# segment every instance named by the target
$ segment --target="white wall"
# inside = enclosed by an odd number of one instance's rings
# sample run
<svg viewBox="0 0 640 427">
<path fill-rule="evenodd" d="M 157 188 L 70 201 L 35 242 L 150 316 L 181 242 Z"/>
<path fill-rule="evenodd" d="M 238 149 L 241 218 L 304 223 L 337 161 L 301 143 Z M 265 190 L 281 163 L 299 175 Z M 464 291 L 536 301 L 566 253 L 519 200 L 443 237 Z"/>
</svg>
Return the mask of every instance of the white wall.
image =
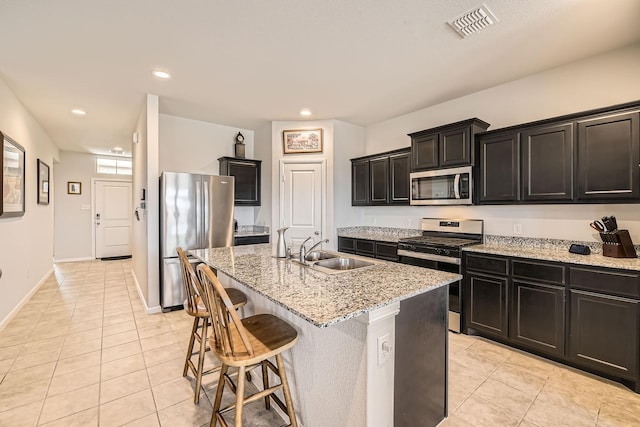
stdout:
<svg viewBox="0 0 640 427">
<path fill-rule="evenodd" d="M 530 76 L 428 108 L 369 126 L 365 132 L 365 152 L 371 154 L 409 146 L 410 140 L 408 133 L 473 117 L 477 117 L 492 124 L 489 130 L 552 117 L 632 101 L 640 99 L 640 85 L 637 80 L 640 73 L 640 44 L 631 46 Z M 400 227 L 416 227 L 421 217 L 460 217 L 485 219 L 486 234 L 513 235 L 513 222 L 521 223 L 524 236 L 586 241 L 600 241 L 588 226 L 588 221 L 607 215 L 616 215 L 621 228 L 630 229 L 634 243 L 640 243 L 640 217 L 636 205 L 554 205 L 443 207 L 380 207 L 352 208 L 340 213 L 337 223 L 345 222 L 344 215 L 361 215 L 361 224 Z"/>
<path fill-rule="evenodd" d="M 92 178 L 120 180 L 129 180 L 128 176 L 105 174 L 97 174 L 96 169 L 96 158 L 116 158 L 105 156 L 97 156 L 92 154 L 64 151 L 60 151 L 60 160 L 53 175 L 56 202 L 54 219 L 55 227 L 55 236 L 54 257 L 56 262 L 61 261 L 82 260 L 93 259 L 94 254 L 92 238 L 93 228 L 93 222 L 91 206 L 92 202 Z M 67 195 L 67 185 L 69 181 L 81 183 L 81 195 Z"/>
<path fill-rule="evenodd" d="M 334 147 L 333 176 L 335 184 L 334 187 L 334 220 L 335 226 L 332 240 L 337 241 L 337 236 L 335 228 L 351 226 L 362 225 L 363 211 L 363 207 L 351 207 L 351 164 L 349 159 L 364 155 L 364 128 L 362 127 L 339 121 L 334 121 Z"/>
<path fill-rule="evenodd" d="M 256 159 L 262 160 L 261 185 L 261 206 L 255 208 L 255 225 L 266 226 L 271 226 L 272 222 L 272 172 L 272 136 L 271 132 L 272 128 L 271 123 L 269 123 L 255 130 L 254 137 L 254 155 Z"/>
<path fill-rule="evenodd" d="M 25 299 L 51 272 L 53 266 L 54 226 L 55 182 L 50 178 L 50 205 L 37 205 L 37 159 L 40 159 L 50 166 L 50 174 L 57 168 L 55 164 L 59 155 L 58 149 L 40 125 L 7 86 L 4 81 L 0 80 L 0 130 L 21 145 L 25 150 L 25 215 L 20 217 L 0 217 L 0 267 L 2 274 L 0 281 L 0 327 L 4 326 L 15 313 Z"/>
<path fill-rule="evenodd" d="M 134 143 L 132 147 L 133 175 L 133 203 L 134 209 L 138 209 L 140 216 L 140 221 L 134 219 L 133 228 L 133 272 L 142 298 L 148 312 L 159 311 L 159 214 L 158 151 L 159 101 L 156 95 L 147 95 L 138 120 L 135 131 L 138 137 L 138 143 Z M 144 209 L 141 199 L 142 189 L 146 189 L 146 200 Z"/>
<path fill-rule="evenodd" d="M 219 157 L 227 156 L 234 157 L 235 136 L 240 131 L 245 138 L 245 158 L 254 159 L 254 131 L 226 126 L 164 114 L 160 114 L 159 121 L 159 171 L 189 172 L 219 175 Z M 235 217 L 240 225 L 253 225 L 255 221 L 254 207 L 244 206 L 235 206 Z"/>
</svg>

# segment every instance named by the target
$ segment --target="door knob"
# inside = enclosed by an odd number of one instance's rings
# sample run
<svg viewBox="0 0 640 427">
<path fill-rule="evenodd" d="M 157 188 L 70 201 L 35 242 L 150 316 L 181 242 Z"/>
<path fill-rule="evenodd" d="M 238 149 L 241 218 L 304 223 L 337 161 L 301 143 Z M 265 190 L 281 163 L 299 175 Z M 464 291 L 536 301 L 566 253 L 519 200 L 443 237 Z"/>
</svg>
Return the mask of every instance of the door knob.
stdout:
<svg viewBox="0 0 640 427">
<path fill-rule="evenodd" d="M 315 231 L 314 234 L 316 235 L 320 235 L 320 232 L 319 231 Z"/>
</svg>

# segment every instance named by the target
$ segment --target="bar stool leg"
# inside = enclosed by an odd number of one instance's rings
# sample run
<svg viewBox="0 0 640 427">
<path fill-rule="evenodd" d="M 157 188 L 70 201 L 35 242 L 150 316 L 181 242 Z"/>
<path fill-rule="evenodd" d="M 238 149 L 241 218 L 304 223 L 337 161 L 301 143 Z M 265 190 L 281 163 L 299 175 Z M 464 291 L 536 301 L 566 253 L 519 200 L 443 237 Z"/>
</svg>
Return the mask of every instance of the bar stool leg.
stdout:
<svg viewBox="0 0 640 427">
<path fill-rule="evenodd" d="M 187 351 L 184 368 L 183 371 L 183 377 L 186 377 L 188 372 L 189 365 L 189 361 L 192 355 L 194 342 L 195 340 L 195 332 L 196 334 L 198 328 L 199 318 L 194 316 L 194 320 L 191 335 L 190 340 Z"/>
<path fill-rule="evenodd" d="M 268 377 L 267 362 L 263 360 L 261 364 L 262 368 L 263 384 L 263 389 L 265 390 L 269 388 L 269 381 Z M 270 395 L 266 395 L 264 398 L 265 403 L 265 407 L 268 411 L 270 408 Z"/>
<path fill-rule="evenodd" d="M 238 372 L 238 382 L 236 392 L 235 424 L 234 422 L 235 427 L 242 427 L 242 419 L 244 399 L 245 378 L 245 374 L 246 366 L 240 366 Z"/>
<path fill-rule="evenodd" d="M 208 318 L 203 318 L 203 324 L 200 337 L 200 347 L 198 361 L 198 365 L 196 375 L 196 386 L 194 399 L 194 403 L 197 404 L 199 403 L 199 399 L 201 388 L 202 379 L 207 341 Z"/>
<path fill-rule="evenodd" d="M 287 379 L 286 374 L 284 363 L 281 354 L 276 354 L 276 360 L 277 364 L 279 373 L 283 387 L 283 391 L 288 415 L 290 419 L 290 425 L 293 427 L 297 427 L 297 423 L 295 415 L 293 408 L 293 404 L 289 387 Z"/>
<path fill-rule="evenodd" d="M 225 384 L 225 376 L 228 370 L 228 366 L 226 364 L 222 364 L 220 372 L 216 394 L 214 404 L 213 410 L 213 414 L 211 420 L 210 427 L 215 427 L 217 424 L 217 414 L 220 409 L 223 392 Z"/>
</svg>

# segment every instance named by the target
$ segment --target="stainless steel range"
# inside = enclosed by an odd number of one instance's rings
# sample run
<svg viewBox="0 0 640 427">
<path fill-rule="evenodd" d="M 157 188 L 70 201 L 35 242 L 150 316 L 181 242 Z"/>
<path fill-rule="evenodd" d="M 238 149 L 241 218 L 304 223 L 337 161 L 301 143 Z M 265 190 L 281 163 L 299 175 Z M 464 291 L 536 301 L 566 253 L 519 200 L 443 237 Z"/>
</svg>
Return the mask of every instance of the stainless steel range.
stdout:
<svg viewBox="0 0 640 427">
<path fill-rule="evenodd" d="M 399 262 L 448 272 L 461 273 L 461 247 L 481 243 L 483 239 L 483 220 L 455 219 L 439 219 L 423 218 L 422 223 L 423 235 L 399 239 L 398 248 Z M 450 284 L 449 291 L 449 329 L 459 333 L 461 329 L 461 310 L 462 300 L 460 281 Z"/>
</svg>

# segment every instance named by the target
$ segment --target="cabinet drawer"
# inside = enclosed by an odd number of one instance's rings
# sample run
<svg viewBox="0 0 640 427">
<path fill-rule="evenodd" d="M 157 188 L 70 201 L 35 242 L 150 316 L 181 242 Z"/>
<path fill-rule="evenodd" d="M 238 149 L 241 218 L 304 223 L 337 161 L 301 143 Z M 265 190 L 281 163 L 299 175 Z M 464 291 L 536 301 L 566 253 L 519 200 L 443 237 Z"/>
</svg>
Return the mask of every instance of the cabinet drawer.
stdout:
<svg viewBox="0 0 640 427">
<path fill-rule="evenodd" d="M 270 239 L 270 235 L 265 235 L 261 236 L 238 236 L 234 237 L 234 246 L 249 245 L 254 244 L 269 243 Z"/>
<path fill-rule="evenodd" d="M 338 240 L 338 251 L 348 253 L 355 253 L 355 239 L 351 238 L 339 237 Z"/>
<path fill-rule="evenodd" d="M 393 243 L 379 242 L 375 242 L 376 254 L 376 258 L 381 259 L 392 261 L 398 261 L 397 248 L 397 244 Z"/>
<path fill-rule="evenodd" d="M 375 241 L 363 240 L 357 239 L 355 243 L 355 254 L 373 257 L 375 256 Z"/>
<path fill-rule="evenodd" d="M 466 270 L 474 271 L 504 275 L 508 275 L 509 271 L 508 259 L 495 257 L 474 255 L 466 254 Z"/>
<path fill-rule="evenodd" d="M 570 267 L 570 286 L 573 288 L 578 288 L 618 295 L 640 298 L 640 273 L 607 271 L 582 268 Z"/>
<path fill-rule="evenodd" d="M 512 275 L 515 277 L 530 279 L 543 282 L 557 284 L 564 284 L 565 282 L 564 276 L 565 268 L 561 265 L 513 260 L 512 263 Z"/>
</svg>

